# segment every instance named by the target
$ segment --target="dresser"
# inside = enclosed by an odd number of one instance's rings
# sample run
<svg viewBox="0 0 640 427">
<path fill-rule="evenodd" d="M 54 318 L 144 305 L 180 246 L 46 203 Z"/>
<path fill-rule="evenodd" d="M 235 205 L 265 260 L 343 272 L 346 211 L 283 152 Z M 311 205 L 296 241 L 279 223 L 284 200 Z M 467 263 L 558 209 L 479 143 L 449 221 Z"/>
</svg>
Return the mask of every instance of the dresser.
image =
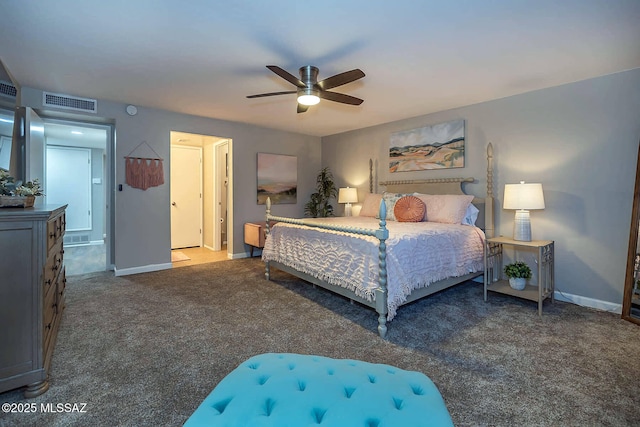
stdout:
<svg viewBox="0 0 640 427">
<path fill-rule="evenodd" d="M 49 389 L 48 373 L 64 306 L 66 281 L 64 265 L 63 237 L 65 230 L 65 206 L 45 206 L 40 207 L 0 209 L 0 392 L 26 386 L 25 397 L 36 397 Z"/>
</svg>

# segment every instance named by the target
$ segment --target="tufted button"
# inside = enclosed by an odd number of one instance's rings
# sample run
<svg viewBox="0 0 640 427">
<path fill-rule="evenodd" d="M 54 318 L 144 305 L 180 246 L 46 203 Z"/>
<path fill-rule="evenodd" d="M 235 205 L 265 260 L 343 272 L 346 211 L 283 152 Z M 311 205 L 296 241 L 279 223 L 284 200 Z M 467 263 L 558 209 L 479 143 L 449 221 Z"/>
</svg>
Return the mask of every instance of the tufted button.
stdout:
<svg viewBox="0 0 640 427">
<path fill-rule="evenodd" d="M 396 409 L 400 410 L 403 408 L 404 404 L 404 400 L 400 398 L 394 397 L 393 399 L 394 405 Z"/>
</svg>

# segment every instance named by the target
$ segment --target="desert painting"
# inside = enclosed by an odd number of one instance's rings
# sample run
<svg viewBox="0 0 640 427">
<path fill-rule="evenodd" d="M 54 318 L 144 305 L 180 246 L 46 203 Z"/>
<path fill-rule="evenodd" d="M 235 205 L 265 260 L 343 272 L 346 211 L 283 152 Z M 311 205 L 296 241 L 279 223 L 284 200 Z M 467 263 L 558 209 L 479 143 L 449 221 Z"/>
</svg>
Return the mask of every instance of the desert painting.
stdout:
<svg viewBox="0 0 640 427">
<path fill-rule="evenodd" d="M 267 199 L 270 198 L 272 204 L 295 204 L 297 201 L 297 157 L 293 156 L 262 153 L 258 153 L 257 162 L 257 204 L 265 204 Z"/>
<path fill-rule="evenodd" d="M 465 134 L 464 129 L 464 119 L 410 130 L 391 133 L 389 156 L 390 154 L 389 172 L 401 172 L 464 167 Z"/>
</svg>

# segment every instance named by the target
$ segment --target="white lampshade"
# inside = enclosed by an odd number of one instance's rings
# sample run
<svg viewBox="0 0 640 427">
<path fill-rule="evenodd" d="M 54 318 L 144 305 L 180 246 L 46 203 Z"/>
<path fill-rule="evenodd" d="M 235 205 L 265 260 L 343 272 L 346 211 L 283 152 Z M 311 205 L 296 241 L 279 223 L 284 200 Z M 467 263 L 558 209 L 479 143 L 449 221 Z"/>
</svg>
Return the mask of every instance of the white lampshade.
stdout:
<svg viewBox="0 0 640 427">
<path fill-rule="evenodd" d="M 351 207 L 352 209 L 351 203 L 358 203 L 357 189 L 355 188 L 345 187 L 347 188 L 340 188 L 338 196 L 338 203 L 346 203 L 345 208 L 345 216 L 351 216 Z"/>
<path fill-rule="evenodd" d="M 506 184 L 504 194 L 504 202 L 503 209 L 509 209 L 530 210 L 537 209 L 544 209 L 545 207 L 542 184 L 538 183 L 526 183 L 522 181 L 518 184 Z"/>
<path fill-rule="evenodd" d="M 538 183 L 526 183 L 522 181 L 518 184 L 505 184 L 503 209 L 515 209 L 514 234 L 513 239 L 520 241 L 531 241 L 531 230 L 529 210 L 538 209 L 544 209 L 545 207 L 542 184 Z"/>
<path fill-rule="evenodd" d="M 355 188 L 345 187 L 347 188 L 340 188 L 339 191 L 338 199 L 338 203 L 357 203 L 358 199 L 357 194 L 357 189 Z"/>
</svg>

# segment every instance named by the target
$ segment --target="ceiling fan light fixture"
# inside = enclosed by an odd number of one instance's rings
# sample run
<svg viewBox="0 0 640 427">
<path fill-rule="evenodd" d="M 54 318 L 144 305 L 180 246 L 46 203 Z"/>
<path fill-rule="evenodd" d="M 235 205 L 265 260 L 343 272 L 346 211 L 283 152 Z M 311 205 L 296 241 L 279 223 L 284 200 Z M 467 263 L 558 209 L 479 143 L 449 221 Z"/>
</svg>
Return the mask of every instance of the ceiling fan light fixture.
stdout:
<svg viewBox="0 0 640 427">
<path fill-rule="evenodd" d="M 297 100 L 299 104 L 310 106 L 318 104 L 320 102 L 320 98 L 318 96 L 314 95 L 300 95 Z"/>
<path fill-rule="evenodd" d="M 317 90 L 313 88 L 307 87 L 308 88 L 298 89 L 298 97 L 297 99 L 298 103 L 307 106 L 317 105 L 320 101 Z"/>
</svg>

